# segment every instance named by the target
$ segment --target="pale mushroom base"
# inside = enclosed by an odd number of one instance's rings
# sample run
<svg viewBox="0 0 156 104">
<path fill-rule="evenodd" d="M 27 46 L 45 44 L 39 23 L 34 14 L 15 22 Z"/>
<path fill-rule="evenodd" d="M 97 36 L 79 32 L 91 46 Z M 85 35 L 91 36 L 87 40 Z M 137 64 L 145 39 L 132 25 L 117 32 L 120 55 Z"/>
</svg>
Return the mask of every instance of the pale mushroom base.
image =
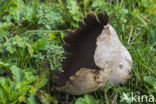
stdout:
<svg viewBox="0 0 156 104">
<path fill-rule="evenodd" d="M 65 86 L 57 88 L 57 90 L 61 91 L 74 95 L 78 95 L 91 92 L 96 90 L 101 87 L 105 84 L 109 77 L 112 72 L 112 70 L 111 69 L 107 70 L 97 70 L 93 69 L 81 68 L 80 70 L 75 73 L 76 74 L 71 76 L 69 81 L 66 82 Z"/>
</svg>

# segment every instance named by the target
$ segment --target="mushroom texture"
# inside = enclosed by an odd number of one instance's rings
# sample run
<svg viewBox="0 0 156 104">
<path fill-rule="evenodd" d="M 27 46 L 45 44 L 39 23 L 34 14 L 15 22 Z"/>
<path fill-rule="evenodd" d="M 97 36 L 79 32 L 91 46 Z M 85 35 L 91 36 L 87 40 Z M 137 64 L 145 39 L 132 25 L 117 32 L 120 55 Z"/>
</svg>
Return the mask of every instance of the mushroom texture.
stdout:
<svg viewBox="0 0 156 104">
<path fill-rule="evenodd" d="M 68 31 L 68 36 L 64 37 L 65 43 L 63 47 L 67 53 L 63 55 L 67 58 L 63 59 L 62 65 L 64 72 L 58 74 L 56 80 L 56 85 L 57 85 L 56 89 L 60 91 L 74 95 L 78 95 L 86 93 L 92 92 L 111 83 L 117 84 L 121 83 L 123 84 L 127 82 L 127 81 L 130 77 L 131 68 L 132 64 L 132 59 L 129 53 L 125 47 L 122 44 L 118 38 L 118 36 L 116 32 L 113 27 L 109 24 L 108 25 L 109 20 L 109 16 L 105 13 L 104 14 L 100 14 L 96 17 L 94 13 L 90 14 L 88 14 L 84 21 L 79 21 L 79 29 L 78 27 L 75 31 L 69 30 Z"/>
</svg>

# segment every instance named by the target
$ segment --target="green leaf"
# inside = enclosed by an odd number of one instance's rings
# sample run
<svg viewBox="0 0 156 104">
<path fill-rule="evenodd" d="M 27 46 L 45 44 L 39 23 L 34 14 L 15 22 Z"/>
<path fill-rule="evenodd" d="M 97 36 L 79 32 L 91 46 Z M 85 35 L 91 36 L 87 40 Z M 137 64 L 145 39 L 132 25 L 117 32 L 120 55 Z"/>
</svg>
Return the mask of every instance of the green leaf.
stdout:
<svg viewBox="0 0 156 104">
<path fill-rule="evenodd" d="M 0 3 L 0 15 L 4 13 L 4 9 L 8 8 L 8 6 L 12 4 L 13 0 L 1 0 Z"/>
<path fill-rule="evenodd" d="M 15 104 L 17 101 L 17 97 L 19 96 L 18 92 L 13 90 L 13 82 L 8 78 L 0 78 L 0 87 L 1 85 L 0 90 L 0 100 L 2 97 L 2 102 L 6 102 L 4 103 L 7 104 L 11 101 L 11 104 Z"/>
<path fill-rule="evenodd" d="M 28 85 L 32 83 L 37 79 L 35 78 L 31 80 L 28 80 L 20 82 L 16 85 L 20 94 L 22 95 L 26 95 L 24 94 L 28 93 L 28 90 L 30 93 L 31 90 L 30 89 L 34 86 L 30 85 Z M 37 88 L 37 90 L 38 90 L 38 89 Z"/>
<path fill-rule="evenodd" d="M 43 104 L 58 104 L 57 100 L 53 97 L 46 93 L 41 90 L 42 94 L 41 93 L 41 97 Z"/>
<path fill-rule="evenodd" d="M 0 87 L 0 103 L 4 104 L 2 103 L 6 104 L 7 102 L 7 97 L 6 93 L 3 88 Z"/>
<path fill-rule="evenodd" d="M 8 71 L 4 68 L 9 68 L 10 66 L 10 64 L 6 63 L 5 63 L 0 60 L 0 67 L 2 67 L 0 70 L 0 74 L 4 74 L 3 73 Z"/>
<path fill-rule="evenodd" d="M 35 83 L 34 85 L 36 88 L 40 88 L 44 86 L 45 86 L 46 82 L 47 84 L 48 79 L 47 78 L 48 72 L 46 71 L 44 71 L 40 73 L 39 77 Z"/>
<path fill-rule="evenodd" d="M 32 47 L 34 51 L 35 52 L 41 50 L 46 50 L 46 46 L 48 43 L 48 39 L 46 38 L 42 38 L 40 39 L 35 43 L 32 45 Z"/>
<path fill-rule="evenodd" d="M 76 0 L 67 0 L 67 7 L 69 10 L 70 14 L 71 14 L 73 19 L 76 21 L 78 21 L 79 17 L 78 15 L 79 11 L 79 7 Z"/>
<path fill-rule="evenodd" d="M 9 33 L 8 31 L 2 31 L 4 32 L 0 32 L 0 38 L 3 37 L 7 36 Z"/>
<path fill-rule="evenodd" d="M 86 16 L 87 10 L 87 8 L 90 2 L 90 0 L 83 0 L 84 10 Z"/>
<path fill-rule="evenodd" d="M 27 47 L 26 46 L 25 42 L 26 44 L 26 39 L 22 38 L 18 35 L 16 35 L 15 38 L 16 38 L 16 42 L 19 47 L 23 48 Z"/>
<path fill-rule="evenodd" d="M 22 95 L 18 97 L 18 99 L 19 103 L 26 102 L 26 96 L 24 94 L 23 96 L 21 92 L 20 94 Z"/>
<path fill-rule="evenodd" d="M 84 98 L 80 97 L 76 100 L 75 104 L 96 104 L 95 101 L 94 97 L 87 94 L 86 95 L 85 93 Z"/>
<path fill-rule="evenodd" d="M 11 43 L 7 43 L 9 44 L 4 44 L 8 47 L 6 49 L 12 54 L 16 51 L 16 47 L 11 45 Z"/>
<path fill-rule="evenodd" d="M 140 0 L 139 4 L 144 7 L 148 7 L 149 5 L 148 1 L 146 0 Z"/>
<path fill-rule="evenodd" d="M 44 104 L 50 104 L 50 101 L 46 98 L 47 97 L 42 94 L 41 97 L 42 100 L 40 101 Z"/>
<path fill-rule="evenodd" d="M 16 51 L 16 44 L 15 40 L 16 42 L 15 37 L 10 37 L 12 38 L 6 38 L 6 42 L 4 44 L 5 47 L 8 52 L 12 54 Z"/>
<path fill-rule="evenodd" d="M 10 93 L 10 89 L 11 91 L 10 87 L 11 89 L 12 84 L 11 80 L 9 78 L 5 78 L 1 77 L 0 80 L 0 84 L 2 88 L 3 88 L 7 95 L 8 94 L 9 96 Z"/>
<path fill-rule="evenodd" d="M 84 98 L 87 104 L 95 104 L 95 100 L 94 97 L 87 94 L 86 95 L 85 93 Z"/>
<path fill-rule="evenodd" d="M 61 13 L 62 12 L 60 8 L 58 8 L 53 5 L 54 6 L 49 6 L 42 4 L 43 5 L 39 5 L 38 13 L 37 17 L 39 20 L 38 19 L 38 24 L 41 24 L 45 27 L 43 28 L 50 29 L 55 29 L 64 23 L 64 21 L 63 17 Z"/>
<path fill-rule="evenodd" d="M 31 45 L 27 43 L 26 44 L 26 45 L 28 49 L 30 56 L 33 56 L 33 53 L 34 51 Z"/>
<path fill-rule="evenodd" d="M 92 6 L 93 8 L 100 7 L 104 7 L 106 4 L 105 0 L 95 0 L 94 2 L 93 0 Z"/>
<path fill-rule="evenodd" d="M 37 104 L 37 100 L 35 96 L 36 95 L 31 95 L 26 99 L 28 100 L 28 104 Z"/>
<path fill-rule="evenodd" d="M 7 63 L 3 63 L 1 60 L 0 63 L 0 67 L 8 67 L 11 66 Z"/>
<path fill-rule="evenodd" d="M 154 85 L 154 89 L 156 89 L 156 82 L 154 82 L 153 87 Z"/>
<path fill-rule="evenodd" d="M 46 23 L 45 27 L 50 30 L 51 28 L 51 26 L 47 24 Z"/>
<path fill-rule="evenodd" d="M 84 99 L 81 97 L 77 99 L 75 103 L 76 104 L 85 104 L 85 99 Z"/>
<path fill-rule="evenodd" d="M 145 81 L 148 82 L 149 84 L 153 86 L 156 85 L 155 83 L 156 83 L 156 78 L 152 76 L 146 76 L 144 78 Z M 156 86 L 155 86 L 156 87 Z"/>
<path fill-rule="evenodd" d="M 14 83 L 18 83 L 24 80 L 25 79 L 25 75 L 23 70 L 14 65 L 9 69 L 11 69 L 13 76 L 13 80 L 16 82 Z"/>
</svg>

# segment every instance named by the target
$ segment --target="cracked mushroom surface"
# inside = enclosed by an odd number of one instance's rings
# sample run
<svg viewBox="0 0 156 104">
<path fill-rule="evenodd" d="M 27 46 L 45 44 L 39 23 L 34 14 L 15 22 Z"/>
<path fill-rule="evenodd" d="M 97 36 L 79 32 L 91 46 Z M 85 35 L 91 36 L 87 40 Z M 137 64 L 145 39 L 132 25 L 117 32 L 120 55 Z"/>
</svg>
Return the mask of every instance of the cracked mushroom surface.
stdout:
<svg viewBox="0 0 156 104">
<path fill-rule="evenodd" d="M 127 81 L 130 77 L 131 68 L 132 64 L 132 59 L 129 53 L 125 47 L 122 44 L 118 38 L 118 36 L 116 32 L 113 27 L 109 24 L 108 25 L 109 20 L 109 16 L 105 13 L 100 14 L 96 17 L 94 13 L 90 13 L 92 14 L 88 14 L 84 21 L 79 21 L 79 26 L 76 30 L 72 31 L 73 30 L 68 30 L 68 35 L 64 37 L 65 43 L 63 47 L 67 53 L 64 54 L 65 58 L 62 63 L 62 67 L 64 71 L 57 74 L 57 77 L 55 81 L 57 86 L 56 87 L 57 90 L 74 95 L 78 95 L 92 92 L 111 83 L 117 84 L 121 83 L 123 84 L 127 82 Z"/>
</svg>

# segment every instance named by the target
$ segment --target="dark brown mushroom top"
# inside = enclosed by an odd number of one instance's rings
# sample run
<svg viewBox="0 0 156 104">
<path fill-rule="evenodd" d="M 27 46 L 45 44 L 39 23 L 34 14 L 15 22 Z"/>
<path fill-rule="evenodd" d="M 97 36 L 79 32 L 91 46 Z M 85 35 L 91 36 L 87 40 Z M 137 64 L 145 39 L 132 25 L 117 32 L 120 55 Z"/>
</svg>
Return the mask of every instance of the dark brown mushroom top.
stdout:
<svg viewBox="0 0 156 104">
<path fill-rule="evenodd" d="M 83 21 L 79 21 L 79 26 L 75 31 L 69 30 L 68 31 L 68 35 L 64 37 L 65 43 L 63 46 L 65 50 L 68 53 L 64 54 L 65 57 L 67 57 L 63 60 L 62 65 L 64 72 L 58 74 L 56 81 L 57 86 L 64 86 L 69 79 L 69 77 L 75 74 L 81 68 L 99 69 L 96 65 L 94 61 L 94 54 L 96 46 L 96 42 L 97 38 L 101 33 L 104 28 L 104 26 L 108 24 L 109 20 L 109 18 L 107 14 L 98 14 L 97 18 L 93 12 L 92 14 L 88 14 L 86 18 L 84 19 L 84 23 Z"/>
</svg>

